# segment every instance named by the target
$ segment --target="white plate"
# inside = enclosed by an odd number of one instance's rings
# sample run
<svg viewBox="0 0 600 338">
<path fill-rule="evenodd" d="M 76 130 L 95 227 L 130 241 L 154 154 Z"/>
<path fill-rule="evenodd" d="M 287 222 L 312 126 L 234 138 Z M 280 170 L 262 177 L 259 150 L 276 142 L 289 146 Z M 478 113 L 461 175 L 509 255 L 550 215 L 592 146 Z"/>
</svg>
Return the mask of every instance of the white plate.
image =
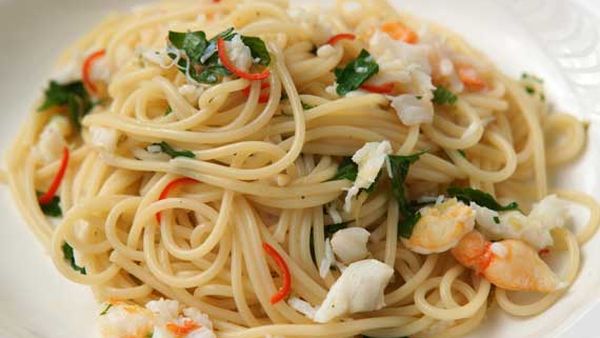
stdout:
<svg viewBox="0 0 600 338">
<path fill-rule="evenodd" d="M 420 0 L 395 1 L 399 6 L 419 16 L 434 20 L 455 30 L 490 57 L 505 71 L 515 77 L 525 70 L 545 78 L 549 97 L 559 108 L 591 121 L 590 140 L 586 154 L 578 161 L 559 174 L 558 184 L 581 190 L 600 197 L 600 177 L 597 170 L 600 158 L 600 3 L 596 0 Z M 132 0 L 72 0 L 0 0 L 0 148 L 5 149 L 45 84 L 55 58 L 61 50 L 95 24 L 105 14 L 114 9 L 125 8 L 141 2 Z M 97 310 L 90 290 L 67 281 L 56 272 L 51 262 L 29 232 L 17 212 L 6 188 L 0 195 L 0 212 L 5 216 L 0 232 L 0 337 L 35 337 L 52 338 L 93 337 L 94 318 Z M 568 294 L 547 312 L 535 318 L 522 319 L 512 318 L 497 311 L 491 313 L 473 337 L 567 337 L 588 338 L 600 336 L 597 321 L 600 317 L 600 235 L 583 248 L 584 260 L 579 278 Z"/>
</svg>

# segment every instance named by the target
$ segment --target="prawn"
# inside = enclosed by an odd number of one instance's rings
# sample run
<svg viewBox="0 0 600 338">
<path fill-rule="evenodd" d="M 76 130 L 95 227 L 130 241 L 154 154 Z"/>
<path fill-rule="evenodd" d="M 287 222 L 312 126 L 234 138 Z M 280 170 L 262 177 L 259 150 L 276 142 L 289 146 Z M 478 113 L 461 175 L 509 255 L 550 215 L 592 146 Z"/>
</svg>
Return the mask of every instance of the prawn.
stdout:
<svg viewBox="0 0 600 338">
<path fill-rule="evenodd" d="M 463 237 L 468 233 L 473 230 L 475 222 L 475 210 L 454 198 L 452 198 L 432 206 L 425 207 L 420 210 L 421 217 L 414 227 L 410 238 L 406 239 L 402 238 L 402 242 L 407 248 L 416 253 L 425 254 L 439 253 L 444 252 L 456 246 Z"/>
<path fill-rule="evenodd" d="M 537 251 L 522 240 L 509 239 L 491 243 L 479 232 L 475 230 L 464 236 L 451 252 L 455 259 L 464 266 L 474 270 L 496 286 L 503 289 L 517 291 L 553 292 L 561 288 L 565 285 L 539 256 Z"/>
</svg>

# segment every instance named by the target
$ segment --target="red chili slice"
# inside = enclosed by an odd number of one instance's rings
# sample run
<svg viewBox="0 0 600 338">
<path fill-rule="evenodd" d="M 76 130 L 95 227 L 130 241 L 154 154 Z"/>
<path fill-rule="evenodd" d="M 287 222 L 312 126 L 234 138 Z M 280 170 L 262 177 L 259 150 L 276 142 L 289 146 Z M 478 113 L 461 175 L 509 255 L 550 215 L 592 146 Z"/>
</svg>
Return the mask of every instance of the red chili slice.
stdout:
<svg viewBox="0 0 600 338">
<path fill-rule="evenodd" d="M 343 33 L 335 35 L 329 39 L 327 43 L 331 45 L 334 45 L 341 40 L 354 40 L 356 39 L 356 35 L 349 33 Z"/>
<path fill-rule="evenodd" d="M 93 94 L 97 94 L 97 88 L 96 84 L 92 82 L 91 75 L 91 69 L 94 62 L 101 58 L 106 54 L 105 50 L 100 50 L 93 53 L 86 58 L 83 64 L 82 71 L 82 80 L 86 88 L 88 88 L 89 92 Z"/>
<path fill-rule="evenodd" d="M 38 201 L 40 205 L 45 205 L 51 203 L 63 179 L 67 169 L 70 155 L 68 147 L 64 147 L 61 161 L 59 169 L 56 175 L 51 183 L 50 187 L 47 192 L 39 197 Z"/>
<path fill-rule="evenodd" d="M 269 99 L 270 93 L 271 92 L 262 93 L 262 90 L 265 89 L 270 88 L 270 84 L 268 83 L 261 83 L 261 94 L 260 94 L 258 102 L 261 103 L 267 103 Z M 244 96 L 249 97 L 251 88 L 251 85 L 250 85 L 245 88 L 244 88 L 242 92 Z"/>
<path fill-rule="evenodd" d="M 280 301 L 287 297 L 291 292 L 291 274 L 289 268 L 287 264 L 283 258 L 272 246 L 267 243 L 263 243 L 263 248 L 268 255 L 273 258 L 273 259 L 281 271 L 282 276 L 283 280 L 283 284 L 279 290 L 271 297 L 270 302 L 271 304 L 275 304 Z"/>
<path fill-rule="evenodd" d="M 170 191 L 180 186 L 185 185 L 197 183 L 200 183 L 197 180 L 186 177 L 182 177 L 174 180 L 168 183 L 163 190 L 159 196 L 158 200 L 162 200 L 168 197 Z M 160 213 L 159 211 L 156 215 L 156 220 L 157 218 L 158 223 L 160 223 L 161 217 L 160 218 Z"/>
<path fill-rule="evenodd" d="M 225 41 L 221 36 L 217 41 L 218 56 L 223 66 L 232 73 L 242 78 L 249 80 L 264 80 L 270 76 L 270 72 L 268 68 L 263 71 L 259 73 L 250 73 L 240 69 L 235 66 L 228 57 L 226 48 Z"/>
<path fill-rule="evenodd" d="M 390 82 L 389 83 L 385 83 L 381 85 L 377 85 L 363 84 L 360 88 L 373 93 L 385 94 L 389 94 L 393 92 L 395 86 L 394 83 Z"/>
</svg>

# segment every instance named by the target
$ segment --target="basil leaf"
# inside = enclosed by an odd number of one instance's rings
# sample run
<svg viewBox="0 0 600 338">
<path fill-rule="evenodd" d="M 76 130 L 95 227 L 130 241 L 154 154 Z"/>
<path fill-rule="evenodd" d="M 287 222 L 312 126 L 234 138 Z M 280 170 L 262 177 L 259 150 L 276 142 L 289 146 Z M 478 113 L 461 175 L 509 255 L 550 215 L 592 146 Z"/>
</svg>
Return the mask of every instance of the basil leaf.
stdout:
<svg viewBox="0 0 600 338">
<path fill-rule="evenodd" d="M 189 61 L 195 62 L 199 62 L 200 58 L 203 54 L 207 46 L 208 42 L 206 39 L 206 35 L 203 31 L 187 32 L 188 33 L 176 32 L 170 31 L 168 36 L 169 40 L 174 47 L 180 50 L 184 51 Z"/>
<path fill-rule="evenodd" d="M 404 217 L 398 224 L 398 235 L 405 238 L 409 238 L 411 235 L 415 224 L 417 223 L 421 216 L 417 209 L 412 207 L 406 195 L 406 191 L 405 182 L 410 166 L 416 162 L 424 152 L 419 153 L 407 156 L 388 155 L 392 174 L 392 194 L 398 203 L 400 214 Z"/>
<path fill-rule="evenodd" d="M 235 35 L 233 27 L 207 41 L 205 32 L 200 31 L 184 33 L 169 31 L 169 41 L 172 46 L 185 53 L 185 57 L 179 60 L 177 66 L 180 71 L 198 82 L 208 84 L 214 84 L 220 82 L 224 76 L 232 74 L 220 64 L 218 56 L 216 52 L 217 49 L 216 44 L 218 38 L 222 37 L 229 41 Z M 169 57 L 176 59 L 176 53 L 168 53 Z"/>
<path fill-rule="evenodd" d="M 330 238 L 338 231 L 347 228 L 347 226 L 349 222 L 342 222 L 344 223 L 339 223 L 327 225 L 324 228 L 324 232 L 325 238 Z"/>
<path fill-rule="evenodd" d="M 309 110 L 313 108 L 315 108 L 315 106 L 308 104 L 304 102 L 301 102 L 302 104 L 303 109 L 305 110 Z"/>
<path fill-rule="evenodd" d="M 538 83 L 543 84 L 544 80 L 534 75 L 526 73 L 522 73 L 521 78 L 523 80 L 531 80 Z"/>
<path fill-rule="evenodd" d="M 336 174 L 331 180 L 340 180 L 345 179 L 349 180 L 353 182 L 355 181 L 358 173 L 358 165 L 352 161 L 352 157 L 345 157 L 342 161 L 338 167 L 338 170 Z M 359 191 L 364 191 L 370 193 L 374 191 L 376 187 L 378 180 L 381 175 L 381 170 L 378 175 L 374 181 L 368 188 L 363 188 Z"/>
<path fill-rule="evenodd" d="M 458 98 L 456 95 L 446 88 L 442 86 L 438 86 L 433 92 L 434 98 L 433 96 L 432 102 L 439 105 L 444 105 L 446 104 L 451 105 L 455 104 Z"/>
<path fill-rule="evenodd" d="M 64 258 L 69 262 L 72 268 L 76 271 L 84 275 L 86 275 L 86 271 L 85 267 L 81 267 L 76 264 L 73 249 L 67 242 L 64 242 L 62 249 Z"/>
<path fill-rule="evenodd" d="M 379 71 L 379 66 L 371 55 L 367 51 L 363 49 L 357 58 L 344 67 L 341 71 L 335 71 L 337 86 L 336 90 L 339 95 L 343 96 L 350 92 L 359 88 L 362 84 Z"/>
<path fill-rule="evenodd" d="M 527 85 L 525 87 L 526 92 L 530 95 L 534 95 L 536 91 L 534 87 Z"/>
<path fill-rule="evenodd" d="M 49 203 L 45 204 L 40 204 L 40 207 L 43 213 L 48 216 L 53 217 L 61 217 L 62 215 L 62 211 L 60 207 L 60 197 L 56 196 L 54 196 L 52 200 Z M 44 194 L 40 192 L 39 192 L 37 192 L 37 196 L 39 197 L 40 196 Z"/>
<path fill-rule="evenodd" d="M 232 74 L 225 68 L 221 65 L 214 63 L 216 64 L 205 67 L 199 75 L 193 78 L 199 82 L 209 84 L 214 84 L 220 82 L 224 76 L 228 76 Z"/>
<path fill-rule="evenodd" d="M 45 98 L 43 103 L 38 109 L 38 111 L 43 111 L 55 107 L 67 107 L 73 124 L 79 130 L 81 126 L 81 119 L 94 108 L 90 97 L 85 88 L 82 81 L 76 81 L 65 84 L 60 84 L 55 81 L 50 81 L 49 87 L 45 91 Z"/>
<path fill-rule="evenodd" d="M 496 211 L 501 211 L 518 210 L 519 208 L 518 204 L 515 201 L 505 206 L 503 206 L 496 201 L 493 196 L 480 190 L 470 188 L 450 187 L 447 192 L 449 196 L 454 197 L 463 202 L 469 204 L 467 203 L 473 202 L 483 207 Z"/>
<path fill-rule="evenodd" d="M 421 215 L 419 211 L 415 211 L 408 215 L 401 221 L 399 221 L 398 226 L 398 235 L 404 238 L 410 238 L 412 234 L 414 227 L 421 217 Z"/>
<path fill-rule="evenodd" d="M 241 36 L 243 43 L 250 49 L 252 57 L 255 59 L 259 59 L 258 64 L 266 66 L 270 65 L 271 59 L 269 53 L 265 44 L 263 40 L 257 37 Z"/>
<path fill-rule="evenodd" d="M 346 179 L 354 182 L 356 179 L 358 171 L 358 165 L 352 161 L 351 157 L 345 157 L 340 164 L 337 171 L 335 176 L 330 180 L 339 180 Z"/>
<path fill-rule="evenodd" d="M 225 41 L 229 41 L 235 36 L 234 28 L 229 28 L 226 30 L 216 35 L 216 36 L 209 40 L 206 48 L 199 61 L 203 64 L 209 64 L 218 61 L 218 58 L 216 53 L 217 49 L 217 42 L 219 38 L 223 38 Z"/>
<path fill-rule="evenodd" d="M 159 143 L 154 143 L 151 145 L 160 146 L 160 147 L 162 151 L 163 152 L 167 154 L 173 158 L 180 157 L 182 157 L 195 158 L 195 154 L 192 152 L 188 150 L 179 150 L 181 151 L 176 150 L 170 145 L 166 142 L 163 141 Z"/>
</svg>

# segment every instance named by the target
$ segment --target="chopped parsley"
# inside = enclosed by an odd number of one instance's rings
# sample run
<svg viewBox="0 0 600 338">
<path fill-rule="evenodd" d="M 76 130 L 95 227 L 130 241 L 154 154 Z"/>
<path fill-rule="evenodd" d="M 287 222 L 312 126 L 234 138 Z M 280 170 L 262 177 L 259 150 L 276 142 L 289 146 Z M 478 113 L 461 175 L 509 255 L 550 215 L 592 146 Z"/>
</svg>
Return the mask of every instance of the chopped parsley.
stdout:
<svg viewBox="0 0 600 338">
<path fill-rule="evenodd" d="M 357 89 L 372 76 L 378 73 L 379 69 L 379 66 L 371 55 L 364 48 L 360 53 L 358 57 L 349 63 L 342 69 L 336 69 L 335 72 L 337 86 L 336 91 L 338 95 L 343 96 L 352 91 Z"/>
<path fill-rule="evenodd" d="M 433 96 L 432 102 L 439 105 L 452 105 L 456 103 L 457 99 L 458 99 L 456 95 L 446 88 L 442 86 L 438 86 L 433 92 L 434 98 Z"/>
<path fill-rule="evenodd" d="M 493 219 L 496 224 L 500 224 L 500 218 L 498 216 L 494 216 Z"/>
<path fill-rule="evenodd" d="M 62 215 L 62 211 L 60 207 L 60 197 L 58 196 L 54 196 L 50 203 L 44 204 L 40 204 L 40 207 L 43 213 L 48 216 L 53 217 L 61 217 Z M 38 198 L 39 196 L 43 195 L 42 191 L 37 193 Z"/>
<path fill-rule="evenodd" d="M 217 41 L 220 37 L 227 41 L 232 40 L 236 34 L 233 28 L 230 28 L 207 41 L 206 35 L 203 31 L 187 32 L 176 32 L 170 31 L 168 37 L 170 47 L 178 50 L 181 57 L 177 65 L 178 69 L 198 82 L 208 84 L 214 84 L 220 82 L 224 76 L 232 75 L 219 61 L 217 50 Z M 252 56 L 257 63 L 266 66 L 270 64 L 271 59 L 264 41 L 257 37 L 241 36 L 242 41 L 250 50 Z M 173 60 L 177 57 L 176 53 L 168 52 L 168 54 Z"/>
<path fill-rule="evenodd" d="M 339 166 L 335 176 L 330 180 L 340 180 L 345 179 L 354 182 L 358 174 L 358 165 L 353 161 L 351 157 L 344 157 L 342 161 Z M 363 188 L 359 191 L 365 191 L 369 193 L 373 192 L 377 184 L 377 182 L 381 174 L 381 170 L 373 183 L 367 188 Z"/>
<path fill-rule="evenodd" d="M 413 207 L 406 196 L 406 191 L 405 182 L 410 166 L 418 160 L 423 153 L 412 154 L 408 156 L 388 155 L 392 174 L 392 193 L 398 204 L 400 213 L 403 217 L 398 224 L 398 235 L 404 238 L 410 238 L 415 224 L 417 223 L 421 216 L 421 215 L 417 208 Z"/>
<path fill-rule="evenodd" d="M 271 58 L 266 46 L 263 40 L 257 37 L 245 36 L 241 36 L 241 39 L 246 46 L 250 49 L 252 57 L 259 62 L 256 62 L 261 65 L 267 66 L 271 63 Z"/>
<path fill-rule="evenodd" d="M 523 80 L 531 80 L 538 83 L 542 84 L 544 82 L 541 78 L 534 75 L 529 74 L 525 72 L 526 73 L 522 73 L 521 78 Z"/>
<path fill-rule="evenodd" d="M 304 102 L 301 102 L 302 104 L 303 109 L 305 110 L 309 110 L 315 107 L 315 106 L 308 104 Z"/>
<path fill-rule="evenodd" d="M 43 111 L 55 107 L 65 107 L 68 109 L 72 123 L 77 129 L 81 129 L 81 119 L 90 112 L 94 105 L 82 81 L 76 81 L 65 84 L 60 84 L 55 81 L 50 81 L 49 87 L 45 91 L 45 98 L 43 103 L 38 109 L 38 111 Z"/>
<path fill-rule="evenodd" d="M 157 146 L 161 148 L 161 151 L 167 154 L 172 158 L 181 157 L 195 158 L 195 154 L 191 151 L 187 150 L 176 150 L 170 145 L 166 142 L 163 141 L 159 143 L 154 143 L 150 145 L 153 146 Z"/>
<path fill-rule="evenodd" d="M 73 249 L 67 242 L 66 242 L 65 241 L 62 247 L 63 255 L 66 261 L 70 263 L 71 267 L 76 271 L 84 275 L 86 275 L 86 271 L 85 267 L 81 267 L 76 264 Z"/>
<path fill-rule="evenodd" d="M 496 211 L 501 211 L 518 210 L 519 208 L 518 204 L 515 201 L 505 206 L 503 206 L 496 201 L 493 196 L 480 190 L 470 188 L 450 187 L 447 192 L 449 196 L 454 197 L 461 201 L 465 203 L 473 202 L 480 206 Z"/>
<path fill-rule="evenodd" d="M 199 62 L 208 44 L 208 42 L 206 38 L 206 34 L 202 31 L 188 32 L 176 32 L 170 31 L 168 34 L 168 38 L 172 46 L 184 52 L 186 57 L 190 61 L 195 62 Z"/>
<path fill-rule="evenodd" d="M 346 179 L 353 182 L 355 181 L 358 173 L 358 165 L 352 161 L 351 157 L 345 157 L 340 164 L 336 173 L 332 180 L 339 180 Z"/>
<path fill-rule="evenodd" d="M 348 222 L 342 222 L 344 223 L 339 223 L 327 225 L 324 228 L 325 239 L 326 238 L 330 238 L 338 231 L 347 228 Z"/>
<path fill-rule="evenodd" d="M 464 150 L 460 149 L 456 151 L 464 158 L 466 158 L 466 154 Z"/>
<path fill-rule="evenodd" d="M 168 106 L 166 110 L 164 115 L 166 116 L 167 115 L 171 114 L 173 111 L 171 107 L 172 106 Z"/>
<path fill-rule="evenodd" d="M 109 310 L 113 305 L 114 304 L 108 304 L 106 307 L 99 315 L 102 316 L 107 314 Z"/>
<path fill-rule="evenodd" d="M 525 91 L 530 95 L 534 95 L 536 92 L 535 88 L 532 86 L 526 85 L 525 87 Z"/>
</svg>

